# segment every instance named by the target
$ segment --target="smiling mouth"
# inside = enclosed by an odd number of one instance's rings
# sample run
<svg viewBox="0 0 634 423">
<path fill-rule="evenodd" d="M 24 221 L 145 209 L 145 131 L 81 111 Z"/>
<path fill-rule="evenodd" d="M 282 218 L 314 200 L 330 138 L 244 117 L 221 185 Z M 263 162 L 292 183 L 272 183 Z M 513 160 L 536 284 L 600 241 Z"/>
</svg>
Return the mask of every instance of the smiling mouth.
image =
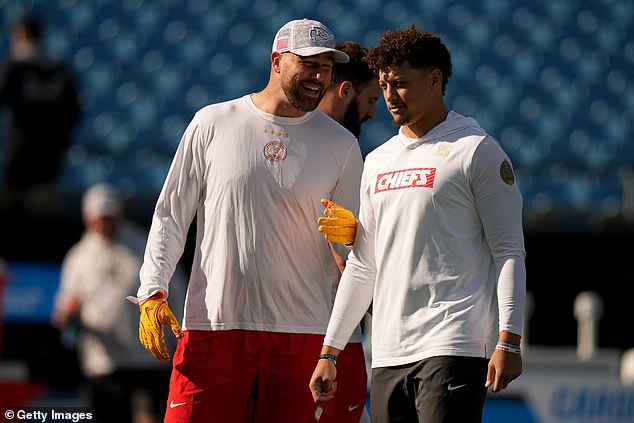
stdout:
<svg viewBox="0 0 634 423">
<path fill-rule="evenodd" d="M 320 87 L 312 85 L 306 84 L 301 84 L 302 88 L 312 95 L 319 95 L 320 91 Z"/>
</svg>

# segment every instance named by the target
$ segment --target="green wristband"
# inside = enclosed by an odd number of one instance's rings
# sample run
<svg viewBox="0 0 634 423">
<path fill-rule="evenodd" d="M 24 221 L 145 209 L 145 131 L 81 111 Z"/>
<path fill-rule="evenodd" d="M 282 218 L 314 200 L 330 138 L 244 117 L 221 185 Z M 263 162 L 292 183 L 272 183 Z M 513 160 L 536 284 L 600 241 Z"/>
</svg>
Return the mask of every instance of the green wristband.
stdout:
<svg viewBox="0 0 634 423">
<path fill-rule="evenodd" d="M 336 365 L 337 363 L 337 356 L 330 354 L 321 354 L 319 355 L 318 356 L 318 360 L 320 360 L 325 359 L 330 361 L 334 364 Z"/>
</svg>

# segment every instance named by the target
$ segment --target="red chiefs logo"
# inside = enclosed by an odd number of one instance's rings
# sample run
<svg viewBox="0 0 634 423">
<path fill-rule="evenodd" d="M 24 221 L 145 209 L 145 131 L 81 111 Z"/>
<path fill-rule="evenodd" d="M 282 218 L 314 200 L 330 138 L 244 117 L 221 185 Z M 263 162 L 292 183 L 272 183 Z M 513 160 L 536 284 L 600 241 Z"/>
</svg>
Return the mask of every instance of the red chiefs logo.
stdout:
<svg viewBox="0 0 634 423">
<path fill-rule="evenodd" d="M 413 168 L 409 169 L 398 170 L 380 174 L 377 177 L 375 187 L 375 193 L 408 188 L 433 188 L 436 170 L 435 168 Z"/>
</svg>

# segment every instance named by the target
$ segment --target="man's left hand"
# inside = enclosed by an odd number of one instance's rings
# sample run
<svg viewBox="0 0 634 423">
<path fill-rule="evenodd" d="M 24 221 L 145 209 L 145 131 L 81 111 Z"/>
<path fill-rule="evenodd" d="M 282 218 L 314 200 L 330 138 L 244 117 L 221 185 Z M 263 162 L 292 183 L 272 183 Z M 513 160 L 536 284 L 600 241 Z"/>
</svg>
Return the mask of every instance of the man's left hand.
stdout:
<svg viewBox="0 0 634 423">
<path fill-rule="evenodd" d="M 522 359 L 521 354 L 505 351 L 495 350 L 489 362 L 486 382 L 485 387 L 487 388 L 492 386 L 494 392 L 498 392 L 507 387 L 510 382 L 519 377 L 522 372 Z"/>
<path fill-rule="evenodd" d="M 357 222 L 353 213 L 349 210 L 329 200 L 323 199 L 321 201 L 325 208 L 324 213 L 327 217 L 318 218 L 319 232 L 324 233 L 327 239 L 332 242 L 336 242 L 348 245 L 353 244 L 355 240 L 357 227 Z"/>
</svg>

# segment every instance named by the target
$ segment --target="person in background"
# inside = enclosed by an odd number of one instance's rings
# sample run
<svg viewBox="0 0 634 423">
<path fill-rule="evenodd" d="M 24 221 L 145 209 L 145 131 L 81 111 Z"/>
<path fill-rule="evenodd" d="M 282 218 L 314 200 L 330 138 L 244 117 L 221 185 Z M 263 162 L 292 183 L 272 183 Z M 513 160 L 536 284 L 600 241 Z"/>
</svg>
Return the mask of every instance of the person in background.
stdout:
<svg viewBox="0 0 634 423">
<path fill-rule="evenodd" d="M 78 323 L 77 348 L 81 369 L 87 383 L 88 401 L 96 422 L 128 422 L 143 423 L 162 422 L 167 396 L 166 392 L 169 382 L 169 368 L 166 364 L 147 360 L 147 352 L 138 342 L 138 319 L 136 311 L 125 300 L 126 295 L 134 295 L 139 283 L 138 274 L 146 241 L 146 231 L 124 217 L 123 203 L 119 193 L 111 184 L 97 184 L 88 189 L 82 197 L 82 214 L 85 230 L 80 240 L 67 253 L 62 263 L 61 280 L 54 302 L 53 325 L 60 329 L 74 323 Z M 184 278 L 179 274 L 180 281 L 174 281 L 173 295 L 184 298 Z M 181 316 L 182 311 L 174 310 Z"/>
<path fill-rule="evenodd" d="M 498 393 L 520 375 L 522 367 L 520 344 L 526 284 L 521 195 L 516 184 L 511 162 L 497 141 L 483 130 L 475 120 L 448 110 L 443 100 L 451 70 L 450 53 L 438 36 L 412 27 L 385 33 L 378 46 L 370 49 L 366 59 L 370 67 L 377 71 L 386 104 L 400 132 L 366 157 L 362 179 L 359 222 L 353 248 L 342 276 L 321 354 L 325 359 L 318 361 L 309 385 L 316 402 L 330 401 L 335 395 L 337 370 L 334 363 L 372 301 L 373 306 L 371 412 L 373 422 L 480 423 L 488 386 Z M 338 230 L 322 218 L 320 230 L 327 235 Z"/>
<path fill-rule="evenodd" d="M 359 138 L 362 124 L 375 117 L 377 101 L 381 93 L 378 83 L 378 78 L 363 60 L 369 49 L 353 41 L 337 43 L 336 48 L 347 53 L 351 60 L 346 63 L 337 63 L 334 68 L 333 79 L 327 91 L 319 105 L 319 109 L 331 117 Z"/>
<path fill-rule="evenodd" d="M 61 171 L 65 154 L 70 141 L 72 132 L 79 120 L 81 114 L 74 80 L 62 61 L 48 56 L 43 50 L 42 41 L 42 27 L 38 19 L 31 15 L 25 15 L 12 27 L 10 37 L 10 55 L 5 61 L 0 72 L 0 108 L 5 108 L 10 113 L 3 141 L 6 155 L 4 174 L 5 183 L 3 201 L 8 208 L 23 209 L 31 194 L 45 195 L 51 191 L 54 183 Z"/>
<path fill-rule="evenodd" d="M 140 305 L 140 340 L 159 361 L 171 359 L 164 345 L 163 325 L 168 325 L 180 340 L 175 353 L 165 422 L 262 422 L 291 423 L 317 421 L 324 423 L 333 422 L 332 404 L 315 404 L 305 386 L 315 363 L 332 307 L 336 267 L 326 240 L 309 225 L 321 214 L 320 198 L 331 196 L 353 210 L 358 209 L 362 157 L 358 142 L 352 134 L 316 108 L 330 84 L 334 63 L 348 61 L 348 56 L 335 48 L 335 35 L 321 22 L 300 18 L 284 24 L 274 36 L 270 58 L 270 79 L 262 91 L 199 109 L 184 132 L 156 205 L 143 264 L 137 299 Z M 195 216 L 197 231 L 182 328 L 169 312 L 169 277 L 183 252 L 187 232 Z M 346 417 L 350 423 L 358 423 L 364 405 L 359 403 Z M 346 248 L 341 248 L 340 254 L 347 256 Z M 345 351 L 340 358 L 347 361 Z"/>
<path fill-rule="evenodd" d="M 359 138 L 362 124 L 375 117 L 377 101 L 381 93 L 378 83 L 378 78 L 364 61 L 368 49 L 353 41 L 346 41 L 336 44 L 336 48 L 344 52 L 349 56 L 350 60 L 345 63 L 335 63 L 333 71 L 332 81 L 319 105 L 319 109 L 328 115 Z M 367 372 L 365 366 L 358 366 L 365 357 L 362 340 L 361 327 L 357 327 L 346 347 L 348 356 L 354 355 L 359 358 L 349 363 L 339 363 L 338 370 L 338 383 L 340 387 L 349 387 L 341 391 L 334 402 L 335 416 L 344 415 L 359 406 L 364 407 L 360 423 L 369 422 L 369 416 L 364 406 L 367 390 Z M 330 244 L 334 258 L 339 267 L 339 272 L 343 272 L 346 263 Z M 334 288 L 336 292 L 339 279 L 339 274 Z"/>
</svg>

